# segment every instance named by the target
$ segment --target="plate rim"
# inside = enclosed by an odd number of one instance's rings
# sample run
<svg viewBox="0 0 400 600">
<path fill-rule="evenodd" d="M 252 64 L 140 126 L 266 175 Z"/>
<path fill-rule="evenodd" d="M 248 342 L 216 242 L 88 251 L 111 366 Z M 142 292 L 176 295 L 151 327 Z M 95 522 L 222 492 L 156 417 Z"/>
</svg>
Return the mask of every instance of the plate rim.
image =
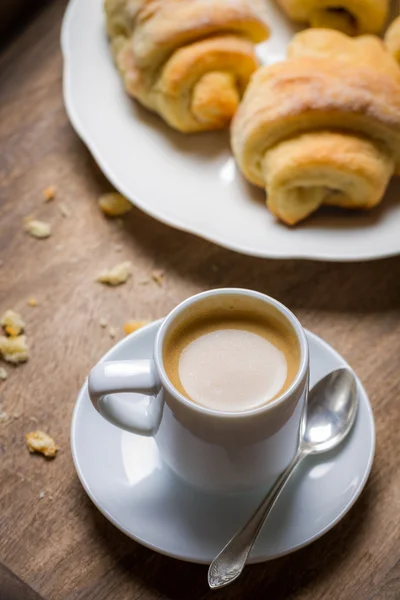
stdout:
<svg viewBox="0 0 400 600">
<path fill-rule="evenodd" d="M 266 259 L 281 260 L 306 260 L 319 262 L 348 263 L 366 262 L 376 260 L 380 260 L 400 255 L 400 247 L 396 250 L 386 250 L 375 252 L 364 252 L 360 254 L 355 253 L 351 255 L 340 256 L 329 253 L 319 252 L 317 256 L 311 252 L 288 253 L 283 250 L 257 250 L 245 244 L 236 244 L 219 234 L 216 238 L 201 227 L 195 229 L 176 218 L 154 210 L 135 194 L 131 193 L 113 172 L 112 168 L 108 166 L 108 161 L 97 148 L 96 143 L 86 129 L 75 106 L 72 95 L 71 74 L 69 57 L 71 52 L 69 38 L 70 25 L 75 11 L 81 0 L 69 0 L 62 21 L 60 39 L 63 61 L 63 77 L 62 85 L 64 104 L 67 115 L 72 126 L 78 136 L 87 148 L 102 172 L 115 188 L 122 194 L 136 207 L 159 222 L 178 230 L 201 238 L 218 246 L 243 255 Z"/>
<path fill-rule="evenodd" d="M 340 522 L 355 504 L 363 491 L 370 475 L 374 459 L 376 443 L 376 430 L 374 417 L 369 397 L 361 381 L 341 354 L 325 340 L 316 334 L 305 328 L 306 335 L 324 346 L 327 351 L 333 354 L 350 368 L 356 377 L 358 388 L 368 414 L 368 421 L 371 437 L 367 465 L 355 494 L 351 498 L 336 517 L 316 535 L 285 551 L 272 556 L 265 557 L 261 556 L 250 557 L 248 564 L 255 564 L 270 561 L 291 554 L 305 547 L 318 540 Z M 129 538 L 153 551 L 165 556 L 190 563 L 208 565 L 210 561 L 182 555 L 159 547 L 127 530 L 109 511 L 102 506 L 91 489 L 80 467 L 76 443 L 76 430 L 79 410 L 87 394 L 87 379 L 79 391 L 72 415 L 70 430 L 70 441 L 73 464 L 78 477 L 87 495 L 98 510 L 120 531 Z M 162 318 L 151 322 L 141 329 L 122 339 L 103 355 L 98 362 L 106 361 L 119 348 L 128 342 L 130 338 L 145 334 L 146 330 L 158 328 L 164 319 Z"/>
</svg>

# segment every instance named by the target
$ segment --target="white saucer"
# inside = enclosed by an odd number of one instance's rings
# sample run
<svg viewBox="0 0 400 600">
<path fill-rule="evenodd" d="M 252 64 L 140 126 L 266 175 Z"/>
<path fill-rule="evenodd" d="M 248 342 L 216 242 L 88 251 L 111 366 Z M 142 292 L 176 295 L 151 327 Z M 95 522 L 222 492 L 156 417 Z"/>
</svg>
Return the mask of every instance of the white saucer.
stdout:
<svg viewBox="0 0 400 600">
<path fill-rule="evenodd" d="M 153 439 L 124 432 L 104 420 L 93 408 L 84 385 L 79 395 L 72 419 L 71 440 L 73 458 L 78 475 L 87 493 L 97 507 L 113 524 L 130 537 L 155 551 L 184 560 L 199 563 L 210 563 L 240 525 L 244 523 L 265 492 L 261 490 L 244 495 L 230 496 L 210 495 L 189 486 L 177 478 L 162 463 Z M 317 458 L 307 458 L 286 487 L 252 552 L 250 562 L 255 563 L 278 557 L 303 547 L 327 532 L 346 514 L 360 494 L 367 480 L 373 461 L 375 442 L 375 430 L 372 410 L 364 388 L 358 380 L 359 410 L 355 426 L 349 438 L 336 452 Z M 102 360 L 124 360 L 151 356 L 154 340 L 160 321 L 147 326 L 118 343 Z M 311 360 L 311 385 L 333 369 L 346 365 L 344 359 L 325 342 L 308 331 Z"/>
</svg>

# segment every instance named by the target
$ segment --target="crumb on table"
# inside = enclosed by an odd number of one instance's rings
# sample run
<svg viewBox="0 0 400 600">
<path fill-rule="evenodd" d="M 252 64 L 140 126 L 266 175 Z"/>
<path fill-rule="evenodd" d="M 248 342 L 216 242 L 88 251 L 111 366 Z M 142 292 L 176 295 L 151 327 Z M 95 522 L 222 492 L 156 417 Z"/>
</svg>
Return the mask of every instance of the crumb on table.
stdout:
<svg viewBox="0 0 400 600">
<path fill-rule="evenodd" d="M 129 260 L 119 264 L 108 270 L 105 270 L 100 273 L 96 280 L 101 283 L 113 286 L 119 285 L 125 283 L 132 274 L 132 264 Z"/>
<path fill-rule="evenodd" d="M 132 210 L 132 204 L 122 195 L 116 192 L 104 194 L 99 197 L 98 202 L 100 208 L 107 216 L 112 217 L 119 217 L 126 214 Z"/>
<path fill-rule="evenodd" d="M 56 194 L 56 190 L 55 186 L 51 185 L 49 186 L 47 186 L 43 191 L 43 195 L 46 202 L 53 200 Z"/>
<path fill-rule="evenodd" d="M 33 219 L 28 217 L 25 221 L 24 226 L 24 230 L 30 235 L 38 239 L 44 239 L 50 237 L 51 233 L 51 225 L 43 221 Z"/>
<path fill-rule="evenodd" d="M 153 270 L 151 273 L 151 277 L 156 284 L 161 287 L 163 283 L 165 275 L 165 271 L 160 269 L 156 270 Z"/>
<path fill-rule="evenodd" d="M 4 367 L 0 367 L 0 380 L 6 380 L 8 376 L 6 369 Z"/>
<path fill-rule="evenodd" d="M 71 211 L 69 207 L 64 203 L 60 203 L 59 205 L 59 209 L 62 216 L 62 217 L 67 218 L 69 218 L 71 215 Z"/>
<path fill-rule="evenodd" d="M 116 337 L 117 333 L 117 331 L 115 327 L 110 326 L 108 332 L 109 330 L 109 334 L 112 339 L 114 339 Z"/>
<path fill-rule="evenodd" d="M 138 330 L 144 326 L 148 324 L 149 321 L 141 320 L 134 320 L 126 322 L 123 326 L 123 329 L 126 335 L 128 335 Z"/>
<path fill-rule="evenodd" d="M 0 406 L 0 423 L 5 423 L 9 421 L 10 421 L 10 416 L 4 411 L 3 411 Z"/>
<path fill-rule="evenodd" d="M 26 335 L 20 335 L 16 337 L 12 337 L 0 336 L 0 355 L 7 362 L 16 364 L 27 361 L 29 357 L 29 349 L 27 344 Z"/>
<path fill-rule="evenodd" d="M 20 314 L 15 311 L 11 309 L 7 309 L 3 314 L 0 319 L 0 324 L 4 329 L 7 335 L 14 337 L 18 336 L 22 332 L 25 327 L 25 324 Z"/>
<path fill-rule="evenodd" d="M 27 304 L 31 307 L 35 307 L 39 304 L 38 303 L 35 297 L 30 297 L 27 302 Z"/>
<path fill-rule="evenodd" d="M 107 320 L 103 317 L 101 318 L 100 319 L 99 323 L 102 328 L 106 328 L 108 324 Z"/>
<path fill-rule="evenodd" d="M 26 434 L 26 441 L 28 449 L 32 453 L 37 452 L 42 454 L 46 457 L 50 458 L 55 457 L 58 450 L 59 449 L 56 444 L 53 438 L 46 433 L 42 431 L 38 430 Z"/>
</svg>

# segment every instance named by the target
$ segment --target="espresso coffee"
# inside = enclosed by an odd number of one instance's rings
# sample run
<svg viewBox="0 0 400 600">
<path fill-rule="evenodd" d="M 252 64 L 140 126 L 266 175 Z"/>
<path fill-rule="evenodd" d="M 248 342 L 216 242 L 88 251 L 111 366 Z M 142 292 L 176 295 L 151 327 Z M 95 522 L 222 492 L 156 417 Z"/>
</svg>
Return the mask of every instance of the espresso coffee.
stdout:
<svg viewBox="0 0 400 600">
<path fill-rule="evenodd" d="M 167 335 L 163 350 L 163 359 L 166 372 L 173 386 L 187 398 L 197 404 L 214 410 L 226 412 L 240 412 L 256 408 L 271 401 L 285 391 L 290 385 L 298 372 L 300 360 L 300 351 L 297 338 L 291 326 L 281 317 L 243 310 L 235 310 L 234 306 L 207 311 L 203 314 L 190 314 L 172 331 Z"/>
</svg>

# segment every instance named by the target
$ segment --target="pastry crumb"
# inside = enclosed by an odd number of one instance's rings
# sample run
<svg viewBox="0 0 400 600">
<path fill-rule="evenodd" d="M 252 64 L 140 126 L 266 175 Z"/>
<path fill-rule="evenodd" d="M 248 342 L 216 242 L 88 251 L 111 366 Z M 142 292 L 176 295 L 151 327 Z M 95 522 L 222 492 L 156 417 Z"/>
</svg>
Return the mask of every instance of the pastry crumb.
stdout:
<svg viewBox="0 0 400 600">
<path fill-rule="evenodd" d="M 0 336 L 0 356 L 7 362 L 14 364 L 25 362 L 29 359 L 29 349 L 27 344 L 26 335 L 19 335 L 15 337 Z"/>
<path fill-rule="evenodd" d="M 64 203 L 60 203 L 59 205 L 59 209 L 61 214 L 63 218 L 69 218 L 71 215 L 71 211 L 69 207 Z"/>
<path fill-rule="evenodd" d="M 126 322 L 123 326 L 123 329 L 126 335 L 128 335 L 138 330 L 144 326 L 148 324 L 149 321 L 142 320 L 134 320 Z"/>
<path fill-rule="evenodd" d="M 36 307 L 38 304 L 36 298 L 32 297 L 30 298 L 29 298 L 27 302 L 28 306 L 32 307 Z"/>
<path fill-rule="evenodd" d="M 10 325 L 4 328 L 6 333 L 9 337 L 16 337 L 18 336 L 20 332 L 19 329 Z"/>
<path fill-rule="evenodd" d="M 8 422 L 11 418 L 7 413 L 0 408 L 0 423 L 4 423 Z"/>
<path fill-rule="evenodd" d="M 126 214 L 132 210 L 132 204 L 122 195 L 116 192 L 104 194 L 99 197 L 98 202 L 100 209 L 109 217 L 119 217 Z"/>
<path fill-rule="evenodd" d="M 51 233 L 51 225 L 43 221 L 33 219 L 29 217 L 25 221 L 24 226 L 24 230 L 30 235 L 38 239 L 44 239 L 50 237 Z"/>
<path fill-rule="evenodd" d="M 6 380 L 8 376 L 8 374 L 5 368 L 4 367 L 0 367 L 0 380 Z"/>
<path fill-rule="evenodd" d="M 26 336 L 21 334 L 25 328 L 25 324 L 21 316 L 13 310 L 9 309 L 2 316 L 0 320 L 0 324 L 4 329 L 6 336 L 0 334 L 0 355 L 7 362 L 16 364 L 28 360 L 29 356 L 29 350 L 27 345 Z"/>
<path fill-rule="evenodd" d="M 107 320 L 105 318 L 101 318 L 99 322 L 101 327 L 104 328 L 106 328 L 108 324 Z"/>
<path fill-rule="evenodd" d="M 2 315 L 0 320 L 0 324 L 4 329 L 7 334 L 12 337 L 16 337 L 22 332 L 25 327 L 25 324 L 22 318 L 15 310 L 9 309 Z"/>
<path fill-rule="evenodd" d="M 112 339 L 114 339 L 116 337 L 117 333 L 117 331 L 115 327 L 110 326 L 109 329 L 109 334 Z"/>
<path fill-rule="evenodd" d="M 40 500 L 44 498 L 45 496 L 45 492 L 43 491 L 41 491 L 39 495 L 39 498 Z"/>
<path fill-rule="evenodd" d="M 45 202 L 47 202 L 53 200 L 56 194 L 56 190 L 55 186 L 51 185 L 50 185 L 43 190 L 43 194 Z"/>
<path fill-rule="evenodd" d="M 0 404 L 0 423 L 7 423 L 12 421 L 21 417 L 21 415 L 19 414 L 9 414 L 3 410 L 1 403 Z"/>
<path fill-rule="evenodd" d="M 53 438 L 46 433 L 42 431 L 38 430 L 26 434 L 26 441 L 28 449 L 32 453 L 40 453 L 49 458 L 55 457 L 58 450 L 59 449 L 56 444 Z"/>
<path fill-rule="evenodd" d="M 165 275 L 165 271 L 163 270 L 153 270 L 151 273 L 151 277 L 156 284 L 161 287 L 163 284 Z"/>
<path fill-rule="evenodd" d="M 97 278 L 98 282 L 112 286 L 116 286 L 125 283 L 132 274 L 132 263 L 129 261 L 125 261 L 108 270 L 102 271 Z"/>
</svg>

